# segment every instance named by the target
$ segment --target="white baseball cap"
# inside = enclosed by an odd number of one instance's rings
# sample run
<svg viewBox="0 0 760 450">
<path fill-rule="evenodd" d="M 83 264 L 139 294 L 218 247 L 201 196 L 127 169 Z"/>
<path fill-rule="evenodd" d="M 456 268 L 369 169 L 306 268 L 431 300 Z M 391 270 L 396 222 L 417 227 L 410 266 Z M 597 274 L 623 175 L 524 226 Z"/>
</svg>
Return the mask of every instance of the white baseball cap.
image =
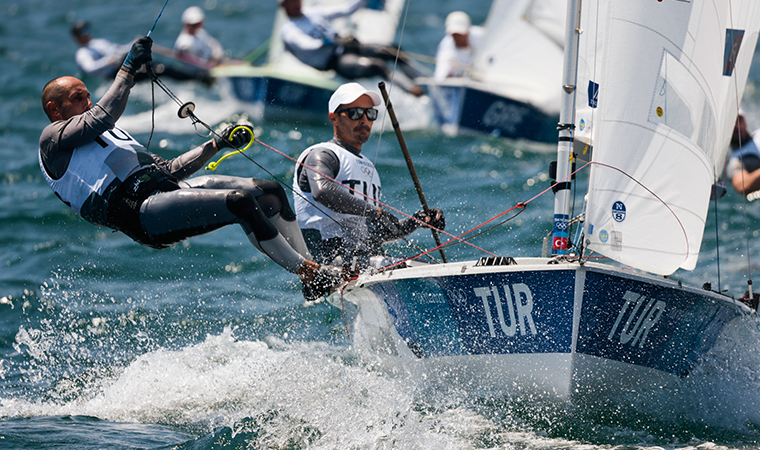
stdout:
<svg viewBox="0 0 760 450">
<path fill-rule="evenodd" d="M 363 95 L 367 95 L 373 100 L 373 106 L 379 106 L 381 102 L 379 94 L 368 90 L 358 83 L 353 82 L 341 85 L 332 95 L 329 101 L 328 108 L 328 112 L 332 113 L 336 111 L 340 105 L 349 104 L 355 101 Z"/>
<path fill-rule="evenodd" d="M 471 23 L 470 17 L 467 13 L 460 11 L 454 11 L 448 15 L 445 21 L 445 30 L 447 34 L 468 34 L 470 29 Z"/>
<path fill-rule="evenodd" d="M 187 8 L 182 15 L 182 20 L 183 24 L 196 24 L 205 21 L 205 16 L 202 9 L 197 6 L 192 6 Z"/>
</svg>

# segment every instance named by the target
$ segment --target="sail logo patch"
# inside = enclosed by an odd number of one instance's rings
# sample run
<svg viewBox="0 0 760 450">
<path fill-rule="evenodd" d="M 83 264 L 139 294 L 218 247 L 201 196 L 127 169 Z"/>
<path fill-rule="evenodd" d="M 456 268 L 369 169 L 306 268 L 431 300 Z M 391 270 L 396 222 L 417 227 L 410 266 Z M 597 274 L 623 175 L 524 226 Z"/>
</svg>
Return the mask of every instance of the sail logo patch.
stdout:
<svg viewBox="0 0 760 450">
<path fill-rule="evenodd" d="M 589 80 L 588 89 L 588 103 L 590 108 L 596 108 L 598 104 L 599 84 Z"/>
<path fill-rule="evenodd" d="M 626 216 L 626 208 L 623 202 L 617 200 L 612 206 L 612 215 L 613 219 L 617 222 L 621 222 L 625 220 Z"/>
<path fill-rule="evenodd" d="M 605 230 L 601 230 L 599 234 L 599 238 L 602 243 L 606 243 L 608 241 L 609 237 L 609 233 Z"/>
<path fill-rule="evenodd" d="M 744 34 L 744 30 L 728 29 L 726 31 L 726 37 L 724 54 L 723 73 L 724 76 L 732 76 L 741 46 Z"/>
</svg>

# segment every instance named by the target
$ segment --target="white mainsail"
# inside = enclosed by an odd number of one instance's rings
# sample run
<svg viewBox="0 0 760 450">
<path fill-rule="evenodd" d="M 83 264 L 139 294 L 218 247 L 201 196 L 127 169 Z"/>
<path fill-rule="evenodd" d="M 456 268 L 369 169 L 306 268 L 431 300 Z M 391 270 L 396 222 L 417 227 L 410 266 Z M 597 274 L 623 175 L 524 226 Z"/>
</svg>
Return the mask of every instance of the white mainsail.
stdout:
<svg viewBox="0 0 760 450">
<path fill-rule="evenodd" d="M 584 3 L 575 125 L 579 138 L 594 143 L 593 164 L 591 168 L 585 232 L 587 248 L 621 262 L 652 273 L 667 275 L 680 268 L 693 269 L 697 261 L 705 224 L 711 188 L 721 170 L 757 41 L 760 24 L 760 0 L 736 0 L 690 1 L 592 0 Z"/>
</svg>

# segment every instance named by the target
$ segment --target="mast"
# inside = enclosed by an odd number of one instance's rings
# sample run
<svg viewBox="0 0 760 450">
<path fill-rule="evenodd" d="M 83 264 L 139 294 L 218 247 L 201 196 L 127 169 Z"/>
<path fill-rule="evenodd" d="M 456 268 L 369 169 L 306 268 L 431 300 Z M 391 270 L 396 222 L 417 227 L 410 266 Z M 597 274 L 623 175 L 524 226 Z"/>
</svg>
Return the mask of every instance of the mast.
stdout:
<svg viewBox="0 0 760 450">
<path fill-rule="evenodd" d="M 560 111 L 556 177 L 557 182 L 553 188 L 555 195 L 552 241 L 552 256 L 568 254 L 570 197 L 571 179 L 571 160 L 573 149 L 575 97 L 578 59 L 578 47 L 580 31 L 580 20 L 581 0 L 568 0 L 566 19 L 565 44 L 562 81 L 563 94 L 562 92 Z"/>
</svg>

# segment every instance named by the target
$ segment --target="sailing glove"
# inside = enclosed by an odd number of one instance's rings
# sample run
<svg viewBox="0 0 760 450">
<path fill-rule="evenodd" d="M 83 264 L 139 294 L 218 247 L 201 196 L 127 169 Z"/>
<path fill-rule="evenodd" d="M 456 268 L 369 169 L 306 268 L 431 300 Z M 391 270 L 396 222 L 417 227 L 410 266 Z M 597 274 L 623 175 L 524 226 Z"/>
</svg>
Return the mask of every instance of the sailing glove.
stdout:
<svg viewBox="0 0 760 450">
<path fill-rule="evenodd" d="M 436 229 L 441 230 L 445 229 L 445 218 L 442 210 L 435 208 L 430 208 L 427 215 L 424 210 L 417 211 L 412 218 L 406 218 L 400 222 L 396 216 L 385 210 L 381 210 L 380 216 L 372 221 L 373 228 L 372 232 L 377 233 L 380 241 L 383 242 L 391 240 L 399 239 L 408 235 L 417 229 L 423 226 L 420 221 L 425 223 Z"/>
<path fill-rule="evenodd" d="M 139 39 L 133 44 L 129 53 L 123 63 L 121 69 L 134 76 L 141 67 L 152 59 L 152 54 L 151 50 L 153 41 L 150 37 L 146 36 Z"/>
<path fill-rule="evenodd" d="M 214 143 L 217 149 L 219 150 L 226 148 L 242 149 L 254 138 L 252 127 L 248 125 L 230 125 L 224 129 L 221 133 L 214 135 Z"/>
<path fill-rule="evenodd" d="M 372 221 L 373 234 L 377 233 L 381 239 L 380 241 L 392 240 L 400 238 L 406 235 L 402 229 L 399 221 L 397 217 L 391 213 L 385 210 L 381 210 L 380 216 Z"/>
<path fill-rule="evenodd" d="M 424 210 L 420 210 L 414 213 L 413 217 L 418 220 L 425 223 L 434 229 L 443 230 L 445 229 L 445 218 L 442 210 L 435 208 L 430 208 L 427 214 Z M 423 225 L 415 221 L 418 227 L 422 227 Z"/>
</svg>

